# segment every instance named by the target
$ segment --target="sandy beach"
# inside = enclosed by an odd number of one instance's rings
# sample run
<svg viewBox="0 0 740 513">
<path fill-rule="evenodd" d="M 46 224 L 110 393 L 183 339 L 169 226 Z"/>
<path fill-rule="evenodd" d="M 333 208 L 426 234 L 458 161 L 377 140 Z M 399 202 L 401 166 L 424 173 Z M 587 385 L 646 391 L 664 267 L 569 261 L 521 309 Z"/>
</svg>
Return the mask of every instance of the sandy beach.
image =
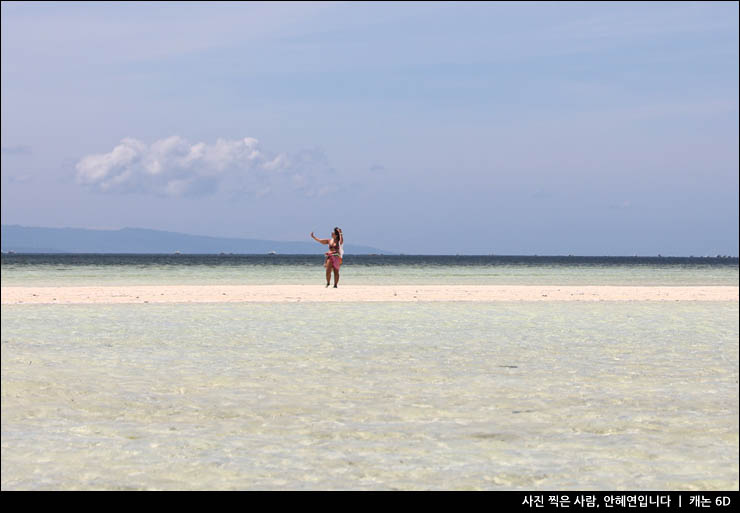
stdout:
<svg viewBox="0 0 740 513">
<path fill-rule="evenodd" d="M 311 285 L 238 285 L 162 286 L 78 286 L 56 287 L 1 287 L 2 304 L 104 304 L 127 303 L 212 303 L 257 302 L 414 302 L 462 301 L 483 302 L 500 301 L 738 301 L 739 288 L 731 286 L 525 286 L 464 285 L 342 286 L 337 289 Z"/>
</svg>

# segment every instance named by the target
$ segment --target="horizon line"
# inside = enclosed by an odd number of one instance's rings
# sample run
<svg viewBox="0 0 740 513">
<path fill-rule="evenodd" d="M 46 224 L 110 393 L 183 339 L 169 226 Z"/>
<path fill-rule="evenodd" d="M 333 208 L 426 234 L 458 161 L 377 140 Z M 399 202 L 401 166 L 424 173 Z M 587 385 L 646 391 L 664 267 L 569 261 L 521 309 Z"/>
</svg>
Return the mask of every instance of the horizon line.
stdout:
<svg viewBox="0 0 740 513">
<path fill-rule="evenodd" d="M 383 250 L 366 244 L 353 244 L 349 246 L 357 245 L 378 249 L 382 253 L 347 253 L 355 255 L 378 256 L 459 256 L 534 257 L 559 258 L 682 258 L 705 259 L 739 259 L 739 255 L 720 254 L 699 256 L 695 255 L 664 255 L 660 253 L 649 255 L 641 254 L 625 255 L 598 255 L 552 254 L 548 255 L 535 253 L 530 254 L 466 253 L 407 253 Z M 4 227 L 34 228 L 41 229 L 62 230 L 66 229 L 114 232 L 128 229 L 161 232 L 187 236 L 219 239 L 252 240 L 267 242 L 290 243 L 300 243 L 305 242 L 300 240 L 252 239 L 244 237 L 205 235 L 166 230 L 126 226 L 122 228 L 92 228 L 33 226 L 14 224 L 0 224 L 0 229 Z M 40 251 L 24 251 L 2 250 L 2 254 L 51 254 L 88 255 L 102 254 L 121 255 L 171 255 L 175 254 L 190 255 L 263 255 L 271 253 L 236 253 L 232 252 L 192 253 L 175 252 L 169 253 L 154 252 L 148 253 L 135 252 L 127 253 L 103 251 L 99 252 Z M 315 253 L 278 253 L 282 255 L 312 255 Z"/>
<path fill-rule="evenodd" d="M 391 256 L 414 257 L 495 257 L 518 258 L 524 257 L 529 258 L 626 258 L 667 259 L 677 258 L 686 259 L 701 259 L 724 260 L 740 259 L 740 257 L 733 255 L 698 256 L 692 255 L 595 255 L 555 254 L 549 255 L 541 254 L 502 254 L 490 253 L 486 254 L 446 253 L 427 254 L 421 253 L 397 253 L 393 252 L 379 253 L 345 253 L 349 255 L 360 256 L 378 256 L 382 257 Z M 94 252 L 46 251 L 26 251 L 2 250 L 1 255 L 17 255 L 21 256 L 34 255 L 116 255 L 139 256 L 316 256 L 322 253 L 280 253 L 276 252 L 260 253 L 244 253 L 224 252 L 196 253 L 175 251 L 166 253 L 158 252 L 110 252 L 106 251 Z"/>
</svg>

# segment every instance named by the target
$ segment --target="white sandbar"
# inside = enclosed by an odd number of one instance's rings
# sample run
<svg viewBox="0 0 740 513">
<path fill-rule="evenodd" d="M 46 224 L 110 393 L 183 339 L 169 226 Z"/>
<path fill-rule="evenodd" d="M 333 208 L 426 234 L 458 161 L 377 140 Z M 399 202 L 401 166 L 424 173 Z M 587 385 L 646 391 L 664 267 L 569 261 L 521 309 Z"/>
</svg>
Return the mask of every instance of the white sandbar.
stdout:
<svg viewBox="0 0 740 513">
<path fill-rule="evenodd" d="M 489 302 L 496 301 L 738 301 L 739 287 L 733 286 L 560 286 L 452 285 L 407 285 L 393 286 L 342 285 L 338 288 L 326 288 L 321 285 L 195 285 L 24 287 L 1 287 L 2 304 L 92 304 L 137 303 L 215 303 L 238 302 L 376 302 L 457 301 Z"/>
</svg>

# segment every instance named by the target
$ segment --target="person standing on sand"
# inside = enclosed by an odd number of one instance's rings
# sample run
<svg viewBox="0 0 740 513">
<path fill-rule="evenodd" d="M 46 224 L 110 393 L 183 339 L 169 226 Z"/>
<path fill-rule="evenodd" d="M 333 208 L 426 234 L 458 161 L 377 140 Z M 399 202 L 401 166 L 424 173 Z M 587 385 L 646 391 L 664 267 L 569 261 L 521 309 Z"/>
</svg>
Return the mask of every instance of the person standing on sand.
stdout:
<svg viewBox="0 0 740 513">
<path fill-rule="evenodd" d="M 335 226 L 331 239 L 319 239 L 311 231 L 311 237 L 318 242 L 329 246 L 329 251 L 325 253 L 326 257 L 324 265 L 326 269 L 326 287 L 329 287 L 331 275 L 333 269 L 334 281 L 334 288 L 337 288 L 339 279 L 339 270 L 342 263 L 343 253 L 343 237 L 342 230 Z"/>
</svg>

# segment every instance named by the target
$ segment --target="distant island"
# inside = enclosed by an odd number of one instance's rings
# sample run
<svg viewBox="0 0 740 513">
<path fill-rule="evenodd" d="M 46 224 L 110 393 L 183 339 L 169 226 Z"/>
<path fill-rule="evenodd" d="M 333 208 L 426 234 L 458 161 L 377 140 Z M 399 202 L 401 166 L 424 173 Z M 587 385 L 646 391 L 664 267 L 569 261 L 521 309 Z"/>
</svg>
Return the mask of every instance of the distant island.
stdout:
<svg viewBox="0 0 740 513">
<path fill-rule="evenodd" d="M 1 247 L 3 252 L 30 253 L 117 253 L 162 254 L 176 253 L 191 254 L 313 254 L 325 252 L 325 247 L 313 241 L 278 241 L 255 239 L 227 238 L 193 235 L 164 231 L 136 228 L 125 228 L 117 230 L 100 230 L 73 228 L 59 228 L 27 227 L 16 225 L 1 225 Z M 380 249 L 348 243 L 344 246 L 345 252 L 352 254 L 393 254 Z"/>
</svg>

